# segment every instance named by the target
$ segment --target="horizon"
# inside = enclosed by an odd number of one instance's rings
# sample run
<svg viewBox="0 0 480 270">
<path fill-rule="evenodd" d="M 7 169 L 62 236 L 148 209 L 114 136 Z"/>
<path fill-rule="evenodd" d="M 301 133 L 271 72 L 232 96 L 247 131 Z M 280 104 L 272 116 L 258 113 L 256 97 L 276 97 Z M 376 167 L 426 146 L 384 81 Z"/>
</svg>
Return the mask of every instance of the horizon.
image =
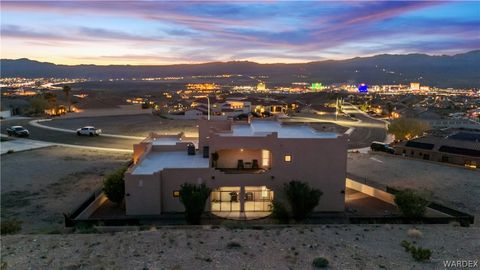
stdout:
<svg viewBox="0 0 480 270">
<path fill-rule="evenodd" d="M 24 57 L 12 59 L 10 58 L 0 58 L 0 61 L 7 60 L 16 61 L 21 60 L 25 60 L 48 64 L 71 66 L 91 65 L 98 66 L 162 66 L 185 65 L 198 65 L 214 63 L 233 63 L 238 62 L 251 63 L 263 65 L 288 64 L 305 64 L 318 62 L 331 61 L 346 61 L 358 58 L 364 58 L 375 57 L 384 55 L 393 56 L 423 55 L 433 57 L 441 57 L 445 56 L 449 57 L 480 51 L 480 49 L 473 50 L 451 54 L 440 54 L 418 53 L 392 54 L 387 53 L 370 55 L 364 56 L 354 56 L 349 58 L 341 59 L 325 59 L 316 61 L 294 62 L 258 62 L 251 60 L 239 60 L 217 61 L 186 63 L 164 64 L 154 64 L 156 63 L 148 64 L 98 64 L 90 63 L 68 64 L 56 63 L 48 61 L 41 61 L 36 59 L 32 59 Z"/>
<path fill-rule="evenodd" d="M 277 3 L 265 2 L 258 3 L 244 2 L 225 3 L 213 2 L 91 2 L 18 2 L 2 1 L 1 48 L 2 59 L 14 59 L 23 58 L 60 65 L 174 65 L 218 62 L 247 61 L 262 64 L 298 64 L 330 60 L 345 60 L 357 57 L 368 57 L 384 54 L 408 54 L 453 55 L 480 49 L 480 34 L 478 36 L 480 3 L 476 2 L 284 2 Z"/>
</svg>

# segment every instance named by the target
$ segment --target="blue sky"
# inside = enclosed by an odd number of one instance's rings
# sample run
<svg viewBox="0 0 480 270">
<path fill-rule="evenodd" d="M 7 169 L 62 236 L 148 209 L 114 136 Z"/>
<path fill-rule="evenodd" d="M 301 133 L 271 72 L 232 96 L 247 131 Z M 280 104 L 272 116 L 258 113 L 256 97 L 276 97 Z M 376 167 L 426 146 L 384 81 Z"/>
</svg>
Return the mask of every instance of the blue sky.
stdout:
<svg viewBox="0 0 480 270">
<path fill-rule="evenodd" d="M 396 1 L 383 2 L 365 1 L 350 2 L 316 1 L 290 2 L 275 1 L 261 2 L 204 2 L 102 1 L 2 1 L 1 18 L 1 58 L 25 58 L 64 64 L 157 64 L 194 63 L 214 61 L 248 60 L 264 63 L 287 62 L 303 62 L 330 59 L 341 59 L 385 53 L 397 54 L 412 53 L 445 54 L 456 54 L 480 48 L 480 1 L 461 2 L 457 1 L 446 2 Z"/>
</svg>

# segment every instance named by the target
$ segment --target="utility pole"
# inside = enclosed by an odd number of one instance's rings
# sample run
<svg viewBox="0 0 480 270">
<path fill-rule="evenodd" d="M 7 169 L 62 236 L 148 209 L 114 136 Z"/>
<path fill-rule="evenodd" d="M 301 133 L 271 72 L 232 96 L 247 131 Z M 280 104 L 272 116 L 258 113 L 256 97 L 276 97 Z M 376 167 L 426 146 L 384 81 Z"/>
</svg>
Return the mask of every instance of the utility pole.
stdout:
<svg viewBox="0 0 480 270">
<path fill-rule="evenodd" d="M 208 109 L 207 112 L 207 120 L 210 120 L 210 113 L 211 115 L 210 109 L 211 111 L 210 106 L 211 106 L 210 104 L 210 100 L 208 95 L 206 96 L 207 100 L 207 106 L 208 104 L 207 109 Z"/>
<path fill-rule="evenodd" d="M 336 104 L 335 109 L 336 107 L 335 117 L 335 121 L 339 120 L 338 119 L 337 115 L 338 117 L 338 97 L 336 100 Z"/>
</svg>

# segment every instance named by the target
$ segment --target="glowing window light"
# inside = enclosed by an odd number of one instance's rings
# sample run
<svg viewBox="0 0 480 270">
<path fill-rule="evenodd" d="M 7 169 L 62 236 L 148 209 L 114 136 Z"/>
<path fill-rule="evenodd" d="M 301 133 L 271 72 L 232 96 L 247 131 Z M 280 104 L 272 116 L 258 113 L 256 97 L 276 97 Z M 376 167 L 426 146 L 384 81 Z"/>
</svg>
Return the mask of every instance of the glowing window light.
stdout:
<svg viewBox="0 0 480 270">
<path fill-rule="evenodd" d="M 267 150 L 262 150 L 262 167 L 268 167 L 270 162 L 269 163 L 270 158 L 269 155 L 269 151 Z"/>
</svg>

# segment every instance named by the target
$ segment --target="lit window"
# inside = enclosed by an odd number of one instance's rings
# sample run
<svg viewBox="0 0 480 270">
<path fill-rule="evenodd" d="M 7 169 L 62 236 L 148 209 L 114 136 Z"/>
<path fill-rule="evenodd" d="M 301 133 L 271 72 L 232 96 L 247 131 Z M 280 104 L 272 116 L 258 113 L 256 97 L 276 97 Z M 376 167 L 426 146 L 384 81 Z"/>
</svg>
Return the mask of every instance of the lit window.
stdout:
<svg viewBox="0 0 480 270">
<path fill-rule="evenodd" d="M 262 167 L 268 167 L 270 162 L 268 161 L 270 161 L 270 157 L 269 152 L 268 150 L 262 150 Z"/>
<path fill-rule="evenodd" d="M 180 197 L 180 191 L 176 190 L 177 191 L 173 191 L 173 197 L 178 198 L 176 197 Z"/>
<path fill-rule="evenodd" d="M 292 160 L 292 156 L 290 155 L 285 155 L 284 157 L 284 161 L 287 162 L 291 162 Z"/>
</svg>

